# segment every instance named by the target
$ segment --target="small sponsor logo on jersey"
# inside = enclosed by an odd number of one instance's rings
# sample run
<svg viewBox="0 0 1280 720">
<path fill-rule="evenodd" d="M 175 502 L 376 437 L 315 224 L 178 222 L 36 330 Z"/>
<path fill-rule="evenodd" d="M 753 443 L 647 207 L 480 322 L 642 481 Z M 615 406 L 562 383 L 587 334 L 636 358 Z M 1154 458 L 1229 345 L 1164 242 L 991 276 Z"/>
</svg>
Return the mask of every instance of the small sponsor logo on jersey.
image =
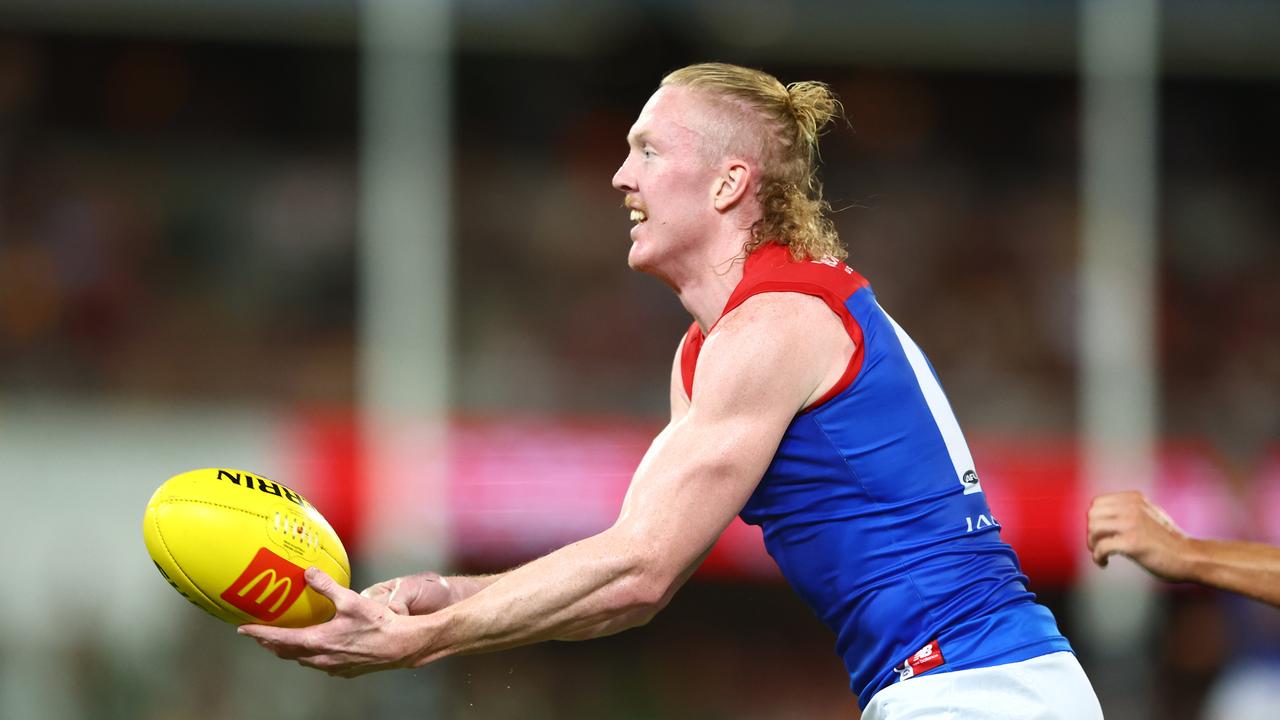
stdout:
<svg viewBox="0 0 1280 720">
<path fill-rule="evenodd" d="M 263 622 L 272 622 L 289 609 L 298 599 L 306 587 L 303 569 L 265 548 L 261 548 L 240 576 L 220 596 L 224 601 Z"/>
<path fill-rule="evenodd" d="M 977 493 L 983 492 L 978 475 L 974 470 L 967 470 L 961 478 L 960 481 L 964 489 L 963 494 L 967 495 Z"/>
<path fill-rule="evenodd" d="M 833 256 L 828 255 L 820 258 L 808 261 L 811 263 L 825 265 L 834 268 L 842 268 L 845 273 L 851 275 L 853 272 L 852 268 L 845 265 L 837 258 Z"/>
<path fill-rule="evenodd" d="M 894 668 L 894 672 L 898 673 L 900 682 L 928 671 L 945 663 L 940 646 L 934 639 L 917 651 L 909 658 Z"/>
</svg>

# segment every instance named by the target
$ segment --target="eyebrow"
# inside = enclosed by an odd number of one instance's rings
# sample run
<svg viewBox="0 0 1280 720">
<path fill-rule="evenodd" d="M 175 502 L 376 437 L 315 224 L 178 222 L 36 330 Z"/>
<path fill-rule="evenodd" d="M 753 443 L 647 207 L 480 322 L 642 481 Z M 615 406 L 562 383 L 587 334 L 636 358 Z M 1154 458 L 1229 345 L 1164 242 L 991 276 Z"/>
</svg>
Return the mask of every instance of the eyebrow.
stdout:
<svg viewBox="0 0 1280 720">
<path fill-rule="evenodd" d="M 649 134 L 647 131 L 642 131 L 638 133 L 629 133 L 626 139 L 629 145 L 640 145 L 649 138 Z"/>
</svg>

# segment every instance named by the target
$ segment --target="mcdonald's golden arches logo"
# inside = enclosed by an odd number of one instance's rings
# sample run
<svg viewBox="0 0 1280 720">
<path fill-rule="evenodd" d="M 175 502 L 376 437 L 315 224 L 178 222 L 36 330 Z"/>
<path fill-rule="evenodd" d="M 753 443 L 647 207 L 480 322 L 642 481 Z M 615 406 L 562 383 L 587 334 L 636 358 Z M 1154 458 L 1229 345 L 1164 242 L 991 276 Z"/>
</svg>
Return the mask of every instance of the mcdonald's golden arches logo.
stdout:
<svg viewBox="0 0 1280 720">
<path fill-rule="evenodd" d="M 236 581 L 220 595 L 223 600 L 253 617 L 264 622 L 271 622 L 287 611 L 297 600 L 305 589 L 304 569 L 265 548 L 260 548 L 256 555 Z"/>
</svg>

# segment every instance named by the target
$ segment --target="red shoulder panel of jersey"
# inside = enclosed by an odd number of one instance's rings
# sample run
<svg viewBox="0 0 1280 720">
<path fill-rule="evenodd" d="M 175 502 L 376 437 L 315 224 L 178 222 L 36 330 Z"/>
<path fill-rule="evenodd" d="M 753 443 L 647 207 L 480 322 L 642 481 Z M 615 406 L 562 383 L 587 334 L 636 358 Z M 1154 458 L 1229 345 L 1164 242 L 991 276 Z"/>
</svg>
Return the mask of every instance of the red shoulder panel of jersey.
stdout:
<svg viewBox="0 0 1280 720">
<path fill-rule="evenodd" d="M 682 381 L 687 398 L 692 399 L 692 384 L 697 361 L 702 345 L 705 339 L 697 322 L 695 320 L 690 326 L 685 336 L 681 351 L 681 362 L 680 362 Z"/>
<path fill-rule="evenodd" d="M 794 283 L 797 287 L 796 291 L 811 295 L 816 290 L 835 299 L 842 307 L 845 300 L 868 283 L 864 278 L 843 262 L 831 257 L 819 260 L 799 261 L 793 259 L 788 248 L 771 244 L 760 248 L 749 256 L 744 267 L 744 277 L 731 295 L 721 316 L 727 314 L 752 295 L 762 292 L 776 292 L 780 285 Z M 762 289 L 761 285 L 768 285 L 770 289 Z"/>
<path fill-rule="evenodd" d="M 771 244 L 759 248 L 747 258 L 742 279 L 731 295 L 721 315 L 726 315 L 754 295 L 771 292 L 793 292 L 820 297 L 841 320 L 855 346 L 855 350 L 841 378 L 829 391 L 805 409 L 810 410 L 830 400 L 850 385 L 861 368 L 863 357 L 863 332 L 845 305 L 846 300 L 869 283 L 845 263 L 833 258 L 809 261 L 795 261 L 785 246 Z M 687 394 L 691 399 L 697 358 L 705 338 L 695 321 L 686 336 L 681 359 L 682 380 Z"/>
</svg>

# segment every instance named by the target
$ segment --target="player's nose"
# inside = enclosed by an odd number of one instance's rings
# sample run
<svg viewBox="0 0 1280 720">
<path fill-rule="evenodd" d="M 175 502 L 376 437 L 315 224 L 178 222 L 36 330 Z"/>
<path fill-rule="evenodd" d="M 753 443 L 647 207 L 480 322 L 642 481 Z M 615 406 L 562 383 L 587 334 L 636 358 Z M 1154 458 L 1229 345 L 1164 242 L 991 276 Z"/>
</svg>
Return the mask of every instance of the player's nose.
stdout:
<svg viewBox="0 0 1280 720">
<path fill-rule="evenodd" d="M 633 174 L 630 170 L 630 156 L 622 164 L 615 173 L 612 179 L 612 186 L 616 189 L 625 193 L 635 192 L 637 189 Z"/>
</svg>

